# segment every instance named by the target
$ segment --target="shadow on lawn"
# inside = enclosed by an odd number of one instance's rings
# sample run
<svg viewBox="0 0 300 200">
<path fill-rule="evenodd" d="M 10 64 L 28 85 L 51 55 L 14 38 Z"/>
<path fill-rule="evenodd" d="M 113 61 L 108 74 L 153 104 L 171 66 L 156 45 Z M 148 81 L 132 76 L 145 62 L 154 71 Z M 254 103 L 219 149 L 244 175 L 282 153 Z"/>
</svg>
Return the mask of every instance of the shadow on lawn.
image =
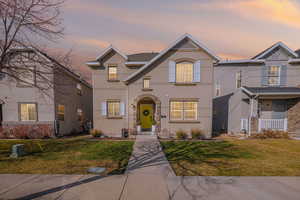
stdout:
<svg viewBox="0 0 300 200">
<path fill-rule="evenodd" d="M 233 159 L 246 158 L 250 158 L 254 155 L 246 151 L 241 150 L 235 145 L 227 141 L 214 141 L 198 142 L 188 141 L 178 142 L 170 141 L 168 142 L 163 142 L 162 145 L 167 158 L 168 158 L 169 162 L 175 166 L 175 170 L 177 173 L 177 175 L 190 176 L 202 176 L 207 175 L 207 173 L 203 173 L 198 168 L 198 170 L 191 167 L 192 165 L 206 167 L 206 169 L 210 169 L 215 171 L 219 174 L 216 175 L 223 175 L 222 172 L 224 169 L 229 170 L 233 170 L 237 168 L 229 161 Z"/>
</svg>

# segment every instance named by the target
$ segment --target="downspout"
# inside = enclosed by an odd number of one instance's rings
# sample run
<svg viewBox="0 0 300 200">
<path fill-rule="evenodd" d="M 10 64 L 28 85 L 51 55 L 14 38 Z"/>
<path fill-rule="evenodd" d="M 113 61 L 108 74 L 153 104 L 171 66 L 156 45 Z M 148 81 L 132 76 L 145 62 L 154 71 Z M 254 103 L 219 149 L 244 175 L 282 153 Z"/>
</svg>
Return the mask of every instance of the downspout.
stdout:
<svg viewBox="0 0 300 200">
<path fill-rule="evenodd" d="M 127 106 L 127 112 L 126 113 L 127 117 L 126 115 L 127 119 L 127 126 L 129 132 L 129 124 L 130 126 L 129 119 L 129 111 L 130 107 L 129 100 L 129 85 L 127 84 L 126 83 L 127 87 L 127 104 L 126 102 Z"/>
</svg>

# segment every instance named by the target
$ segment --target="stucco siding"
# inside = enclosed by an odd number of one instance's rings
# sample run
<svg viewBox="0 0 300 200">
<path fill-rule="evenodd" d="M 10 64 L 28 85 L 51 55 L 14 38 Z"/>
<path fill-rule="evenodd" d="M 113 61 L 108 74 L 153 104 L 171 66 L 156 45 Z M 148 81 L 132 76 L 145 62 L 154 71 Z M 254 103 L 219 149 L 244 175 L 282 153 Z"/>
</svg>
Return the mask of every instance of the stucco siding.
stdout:
<svg viewBox="0 0 300 200">
<path fill-rule="evenodd" d="M 56 117 L 55 118 L 58 124 L 58 130 L 60 135 L 67 135 L 73 132 L 79 132 L 81 127 L 81 123 L 78 119 L 78 115 L 77 110 L 80 109 L 83 111 L 84 121 L 92 121 L 92 88 L 91 88 L 80 82 L 80 81 L 68 74 L 63 72 L 55 73 L 54 79 L 55 81 L 55 107 L 54 109 Z M 58 105 L 64 105 L 65 109 L 65 114 L 64 121 L 59 120 L 57 113 L 58 109 Z M 82 93 L 80 96 L 77 92 L 77 83 L 81 85 L 82 89 Z"/>
</svg>

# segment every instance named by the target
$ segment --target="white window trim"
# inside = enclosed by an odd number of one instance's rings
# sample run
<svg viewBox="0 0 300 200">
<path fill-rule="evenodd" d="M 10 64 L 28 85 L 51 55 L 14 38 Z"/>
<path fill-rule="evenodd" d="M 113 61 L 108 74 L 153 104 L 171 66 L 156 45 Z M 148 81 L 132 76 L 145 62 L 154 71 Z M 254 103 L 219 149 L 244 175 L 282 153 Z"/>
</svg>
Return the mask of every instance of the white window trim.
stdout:
<svg viewBox="0 0 300 200">
<path fill-rule="evenodd" d="M 19 121 L 24 122 L 37 122 L 38 120 L 38 106 L 36 102 L 20 102 L 19 105 Z M 36 119 L 34 120 L 22 120 L 22 109 L 21 111 L 22 104 L 31 104 L 35 105 L 35 115 Z"/>
<path fill-rule="evenodd" d="M 240 88 L 241 86 L 242 88 L 242 83 L 241 85 L 242 80 L 241 71 L 237 71 L 239 72 L 236 72 L 236 89 Z M 239 79 L 240 81 L 240 87 L 238 87 Z"/>
<path fill-rule="evenodd" d="M 267 76 L 268 80 L 268 86 L 280 86 L 281 80 L 281 72 L 282 66 L 276 65 L 271 65 L 269 66 L 268 67 L 268 72 Z M 276 84 L 270 84 L 269 82 L 269 78 L 271 77 L 275 77 L 273 76 L 269 76 L 269 73 L 270 67 L 278 67 L 279 68 L 278 77 L 278 83 Z"/>
<path fill-rule="evenodd" d="M 187 121 L 185 122 L 193 121 L 197 121 L 198 119 L 199 102 L 195 100 L 171 100 L 169 104 L 170 104 L 169 113 L 170 117 L 169 115 L 169 120 L 172 121 Z M 184 103 L 187 102 L 191 102 L 196 103 L 196 112 L 195 119 L 186 119 L 185 116 L 185 110 Z M 178 102 L 182 103 L 182 110 L 175 110 L 177 111 L 181 111 L 181 118 L 179 119 L 172 119 L 171 114 L 172 110 L 171 105 L 172 102 Z"/>
</svg>

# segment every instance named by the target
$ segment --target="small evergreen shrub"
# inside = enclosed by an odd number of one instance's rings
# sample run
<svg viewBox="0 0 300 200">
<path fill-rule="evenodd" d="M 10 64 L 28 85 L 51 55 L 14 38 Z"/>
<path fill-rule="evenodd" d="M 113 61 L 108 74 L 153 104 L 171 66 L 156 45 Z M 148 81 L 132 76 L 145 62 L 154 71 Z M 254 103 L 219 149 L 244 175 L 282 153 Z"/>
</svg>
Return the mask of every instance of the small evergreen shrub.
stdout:
<svg viewBox="0 0 300 200">
<path fill-rule="evenodd" d="M 290 138 L 288 132 L 276 130 L 264 130 L 260 133 L 253 134 L 249 137 L 256 139 L 288 139 Z"/>
<path fill-rule="evenodd" d="M 176 138 L 182 140 L 183 140 L 187 139 L 188 135 L 185 131 L 180 129 L 181 130 L 176 131 Z"/>
<path fill-rule="evenodd" d="M 103 136 L 103 132 L 100 130 L 96 129 L 92 129 L 90 132 L 90 134 L 94 137 L 98 138 L 102 136 Z"/>
<path fill-rule="evenodd" d="M 202 130 L 198 129 L 192 129 L 191 132 L 192 139 L 205 139 L 205 135 Z"/>
</svg>

